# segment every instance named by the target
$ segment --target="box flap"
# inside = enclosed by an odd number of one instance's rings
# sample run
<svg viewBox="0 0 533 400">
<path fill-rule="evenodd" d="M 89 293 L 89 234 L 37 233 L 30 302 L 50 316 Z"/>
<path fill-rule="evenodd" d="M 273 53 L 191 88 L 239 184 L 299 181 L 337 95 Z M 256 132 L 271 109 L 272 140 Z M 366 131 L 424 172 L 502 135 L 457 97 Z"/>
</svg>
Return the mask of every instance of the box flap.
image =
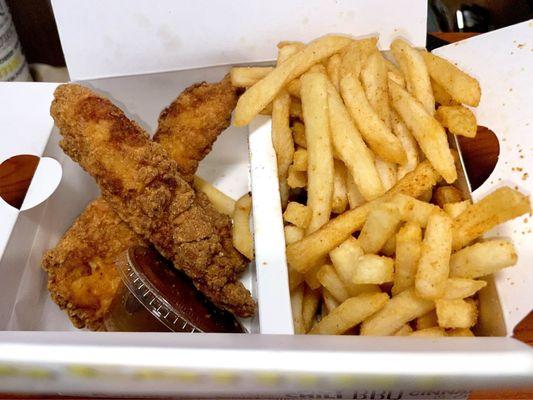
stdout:
<svg viewBox="0 0 533 400">
<path fill-rule="evenodd" d="M 437 49 L 435 53 L 457 63 L 459 67 L 479 80 L 482 91 L 481 101 L 478 108 L 474 109 L 479 125 L 486 126 L 497 135 L 500 145 L 500 154 L 496 167 L 484 184 L 473 192 L 474 202 L 501 186 L 511 186 L 531 196 L 533 176 L 533 136 L 531 132 L 533 125 L 533 115 L 532 100 L 533 75 L 531 59 L 533 48 L 533 22 L 529 21 Z M 499 236 L 511 238 L 519 256 L 517 265 L 497 273 L 495 277 L 508 334 L 512 335 L 513 329 L 533 308 L 533 297 L 530 292 L 533 285 L 533 274 L 531 268 L 533 257 L 533 222 L 531 216 L 524 216 L 500 226 L 487 234 L 487 236 Z"/>
<path fill-rule="evenodd" d="M 355 35 L 366 35 L 379 32 L 381 36 L 380 45 L 387 49 L 392 38 L 401 35 L 418 47 L 425 47 L 427 2 L 422 0 L 397 0 L 393 2 L 386 0 L 345 1 L 327 0 L 273 0 L 264 2 L 243 0 L 190 0 L 184 1 L 160 0 L 155 3 L 149 0 L 86 1 L 74 0 L 53 0 L 52 4 L 71 80 L 82 80 L 94 78 L 188 69 L 209 66 L 272 60 L 276 58 L 276 44 L 282 39 L 309 41 L 327 33 L 343 33 Z"/>
</svg>

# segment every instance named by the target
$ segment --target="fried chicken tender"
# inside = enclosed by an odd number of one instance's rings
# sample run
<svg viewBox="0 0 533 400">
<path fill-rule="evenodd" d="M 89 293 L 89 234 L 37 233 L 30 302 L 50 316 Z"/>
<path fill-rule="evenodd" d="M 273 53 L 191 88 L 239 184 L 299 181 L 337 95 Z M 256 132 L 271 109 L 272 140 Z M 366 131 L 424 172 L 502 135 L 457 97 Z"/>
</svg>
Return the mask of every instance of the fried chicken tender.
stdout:
<svg viewBox="0 0 533 400">
<path fill-rule="evenodd" d="M 231 113 L 235 106 L 238 98 L 236 90 L 232 85 L 228 74 L 221 82 L 214 84 L 201 83 L 193 85 L 187 89 L 161 113 L 158 123 L 158 129 L 154 136 L 154 140 L 162 145 L 169 154 L 178 164 L 178 170 L 182 177 L 190 183 L 200 161 L 209 153 L 214 142 L 221 132 L 229 126 L 231 118 Z"/>
<path fill-rule="evenodd" d="M 145 242 L 127 226 L 102 198 L 91 202 L 77 219 L 55 248 L 47 252 L 43 258 L 42 265 L 48 274 L 48 287 L 53 301 L 66 311 L 75 327 L 81 328 L 86 327 L 92 330 L 104 330 L 103 320 L 117 289 L 121 279 L 114 265 L 116 257 L 125 251 L 130 246 L 143 244 Z"/>
<path fill-rule="evenodd" d="M 230 234 L 227 229 L 230 225 L 228 218 L 218 213 L 211 205 L 205 196 L 197 196 L 187 182 L 178 174 L 176 162 L 169 158 L 164 149 L 157 143 L 150 141 L 146 133 L 136 124 L 128 119 L 123 112 L 109 101 L 81 86 L 71 84 L 58 86 L 51 109 L 51 113 L 63 137 L 60 147 L 94 177 L 101 189 L 103 197 L 115 211 L 136 233 L 156 246 L 162 255 L 173 261 L 174 265 L 185 272 L 199 289 L 218 306 L 243 317 L 251 316 L 255 311 L 255 304 L 250 294 L 237 279 L 237 275 L 245 268 L 245 259 L 232 247 Z"/>
</svg>

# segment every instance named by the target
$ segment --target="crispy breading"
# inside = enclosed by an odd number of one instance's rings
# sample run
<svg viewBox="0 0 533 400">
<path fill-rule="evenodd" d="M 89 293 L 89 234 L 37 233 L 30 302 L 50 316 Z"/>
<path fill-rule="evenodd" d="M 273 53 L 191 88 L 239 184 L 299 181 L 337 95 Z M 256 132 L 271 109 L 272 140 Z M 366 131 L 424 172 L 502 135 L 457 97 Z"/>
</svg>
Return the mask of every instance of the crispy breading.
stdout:
<svg viewBox="0 0 533 400">
<path fill-rule="evenodd" d="M 157 131 L 154 136 L 154 140 L 162 145 L 173 159 L 178 162 L 178 170 L 184 179 L 190 182 L 200 162 L 210 151 L 213 143 L 221 132 L 229 126 L 231 118 L 231 113 L 235 106 L 238 98 L 236 90 L 232 85 L 228 74 L 221 82 L 214 84 L 201 83 L 193 85 L 187 89 L 161 113 Z"/>
<path fill-rule="evenodd" d="M 237 279 L 238 273 L 244 269 L 245 260 L 231 245 L 230 235 L 221 236 L 221 227 L 229 226 L 229 220 L 218 213 L 205 198 L 196 195 L 189 185 L 177 172 L 177 165 L 159 144 L 152 142 L 141 128 L 125 116 L 122 111 L 109 101 L 81 86 L 72 84 L 58 86 L 51 109 L 51 113 L 63 137 L 60 147 L 95 178 L 101 189 L 104 198 L 126 223 L 138 234 L 153 243 L 162 254 L 191 277 L 196 286 L 206 294 L 215 304 L 240 316 L 251 316 L 255 311 L 255 303 L 249 293 Z"/>
<path fill-rule="evenodd" d="M 84 211 L 76 220 L 54 249 L 47 252 L 43 258 L 42 265 L 48 274 L 48 287 L 52 298 L 61 308 L 66 310 L 73 324 L 79 328 L 87 327 L 92 330 L 104 330 L 103 320 L 120 282 L 120 278 L 114 266 L 115 259 L 130 246 L 144 243 L 144 241 L 127 226 L 103 199 L 97 199 L 89 204 Z"/>
</svg>

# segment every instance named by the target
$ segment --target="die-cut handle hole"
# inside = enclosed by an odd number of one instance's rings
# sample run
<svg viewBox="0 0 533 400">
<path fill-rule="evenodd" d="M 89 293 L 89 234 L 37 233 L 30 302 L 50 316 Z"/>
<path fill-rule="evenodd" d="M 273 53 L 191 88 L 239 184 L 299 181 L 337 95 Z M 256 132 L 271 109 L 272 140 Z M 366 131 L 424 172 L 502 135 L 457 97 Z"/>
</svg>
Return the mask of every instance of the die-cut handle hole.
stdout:
<svg viewBox="0 0 533 400">
<path fill-rule="evenodd" d="M 487 128 L 482 126 L 478 126 L 477 135 L 473 138 L 467 138 L 462 136 L 458 136 L 459 143 L 469 182 L 473 191 L 480 187 L 489 177 L 493 171 L 497 163 L 500 151 L 500 147 L 498 139 L 494 132 Z"/>
<path fill-rule="evenodd" d="M 51 158 L 25 154 L 13 156 L 0 164 L 0 197 L 8 204 L 22 211 L 35 207 L 50 197 L 60 183 L 62 172 L 61 165 L 55 160 Z"/>
</svg>

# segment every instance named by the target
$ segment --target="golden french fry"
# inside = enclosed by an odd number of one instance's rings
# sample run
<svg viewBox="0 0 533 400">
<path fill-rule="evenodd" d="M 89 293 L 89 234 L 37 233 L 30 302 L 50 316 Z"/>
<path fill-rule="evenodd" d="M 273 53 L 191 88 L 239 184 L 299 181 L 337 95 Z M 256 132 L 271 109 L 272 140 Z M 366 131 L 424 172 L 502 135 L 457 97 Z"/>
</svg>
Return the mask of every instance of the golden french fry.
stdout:
<svg viewBox="0 0 533 400">
<path fill-rule="evenodd" d="M 372 210 L 368 214 L 365 222 L 359 236 L 358 241 L 365 254 L 372 253 L 377 253 L 383 246 L 390 236 L 391 237 L 395 233 L 400 221 L 400 214 L 396 206 L 388 203 L 382 203 L 374 206 Z M 361 282 L 364 283 L 375 283 L 373 282 Z"/>
<path fill-rule="evenodd" d="M 295 225 L 296 226 L 303 229 L 306 229 L 310 221 L 311 217 L 311 213 L 309 209 L 305 205 L 295 202 L 288 202 L 287 206 L 283 215 L 284 220 Z"/>
<path fill-rule="evenodd" d="M 439 298 L 443 295 L 445 290 L 450 268 L 450 261 L 452 238 L 452 220 L 448 215 L 441 211 L 436 211 L 429 216 L 426 229 L 422 243 L 421 252 L 415 279 L 415 286 L 417 294 L 422 298 L 431 299 L 435 299 Z"/>
<path fill-rule="evenodd" d="M 347 171 L 343 163 L 335 159 L 334 164 L 334 181 L 333 190 L 332 205 L 331 209 L 333 213 L 338 214 L 343 213 L 346 209 L 348 204 L 346 184 L 346 175 Z"/>
<path fill-rule="evenodd" d="M 378 172 L 380 179 L 385 190 L 386 191 L 393 187 L 397 180 L 397 164 L 385 161 L 378 157 L 376 157 L 375 162 L 376 169 Z"/>
<path fill-rule="evenodd" d="M 341 334 L 345 332 L 349 329 L 357 325 L 364 320 L 377 312 L 387 304 L 388 296 L 386 293 L 363 293 L 356 297 L 349 298 L 333 310 L 318 323 L 310 332 L 312 334 Z"/>
<path fill-rule="evenodd" d="M 307 187 L 308 195 L 307 204 L 311 211 L 312 215 L 310 223 L 307 229 L 307 233 L 313 232 L 329 221 L 332 203 L 334 174 L 333 159 L 328 111 L 327 78 L 323 73 L 306 73 L 301 78 L 301 95 L 305 126 L 305 131 L 308 156 L 308 182 Z"/>
<path fill-rule="evenodd" d="M 419 151 L 417 143 L 415 139 L 403 122 L 394 110 L 391 110 L 391 117 L 393 133 L 397 136 L 406 154 L 407 160 L 405 164 L 398 166 L 397 173 L 397 179 L 400 179 L 415 168 L 419 162 Z"/>
<path fill-rule="evenodd" d="M 288 245 L 292 243 L 294 243 L 300 240 L 304 237 L 304 229 L 298 227 L 293 225 L 286 225 L 284 228 L 284 233 L 286 245 Z"/>
<path fill-rule="evenodd" d="M 384 336 L 391 335 L 399 330 L 403 325 L 416 318 L 425 314 L 435 308 L 435 301 L 426 300 L 419 297 L 415 294 L 414 288 L 410 288 L 393 297 L 387 302 L 383 308 L 362 323 L 360 334 L 367 336 Z"/>
<path fill-rule="evenodd" d="M 441 85 L 440 85 L 432 79 L 431 78 L 431 83 L 433 92 L 434 94 L 436 104 L 437 103 L 440 105 L 450 106 L 457 105 L 457 104 Z"/>
<path fill-rule="evenodd" d="M 395 82 L 399 85 L 403 87 L 405 87 L 406 83 L 405 84 L 405 79 L 401 71 L 395 64 L 390 61 L 386 59 L 385 58 L 385 63 L 387 70 L 387 77 Z"/>
<path fill-rule="evenodd" d="M 333 145 L 339 156 L 346 166 L 357 187 L 366 200 L 370 200 L 376 198 L 384 193 L 384 189 L 374 163 L 374 157 L 364 142 L 359 132 L 355 126 L 338 93 L 331 84 L 328 87 L 328 98 L 330 125 Z"/>
<path fill-rule="evenodd" d="M 453 249 L 457 250 L 463 247 L 484 233 L 497 225 L 526 213 L 531 213 L 531 208 L 529 198 L 518 191 L 507 187 L 502 187 L 488 195 L 476 203 L 471 205 L 453 221 Z"/>
<path fill-rule="evenodd" d="M 420 52 L 426 64 L 429 74 L 434 81 L 444 88 L 444 89 L 453 99 L 459 103 L 463 103 L 474 107 L 479 104 L 481 93 L 479 82 L 475 79 L 462 71 L 450 62 L 440 57 L 425 51 Z"/>
<path fill-rule="evenodd" d="M 304 289 L 304 284 L 300 284 L 291 294 L 291 305 L 293 321 L 294 329 L 294 334 L 306 334 L 302 312 L 303 301 Z"/>
<path fill-rule="evenodd" d="M 475 293 L 487 285 L 487 281 L 461 278 L 449 278 L 446 284 L 446 288 L 444 294 L 441 298 L 448 300 L 457 299 L 461 299 L 473 296 Z"/>
<path fill-rule="evenodd" d="M 250 228 L 250 216 L 252 205 L 252 197 L 247 193 L 240 198 L 236 203 L 233 215 L 233 225 L 232 229 L 233 243 L 234 247 L 242 254 L 250 260 L 254 259 L 253 246 L 253 240 Z"/>
<path fill-rule="evenodd" d="M 305 172 L 307 171 L 307 150 L 303 148 L 299 147 L 295 152 L 293 158 L 293 166 L 296 171 L 300 171 Z"/>
<path fill-rule="evenodd" d="M 421 149 L 437 171 L 439 172 L 448 183 L 453 183 L 457 178 L 457 173 L 455 167 L 454 160 L 448 145 L 446 134 L 444 130 L 437 120 L 430 115 L 426 111 L 419 102 L 400 86 L 389 80 L 389 87 L 393 106 L 399 114 L 417 141 Z"/>
<path fill-rule="evenodd" d="M 367 202 L 359 190 L 353 178 L 349 172 L 347 172 L 346 177 L 346 182 L 347 196 L 350 208 L 353 209 L 358 207 Z"/>
<path fill-rule="evenodd" d="M 400 329 L 393 334 L 395 336 L 409 336 L 409 334 L 413 332 L 413 330 L 409 324 L 404 324 Z"/>
<path fill-rule="evenodd" d="M 477 122 L 475 116 L 471 110 L 461 105 L 457 105 L 455 106 L 440 106 L 437 111 L 436 117 L 439 122 L 453 134 L 472 138 L 476 136 L 477 130 Z"/>
<path fill-rule="evenodd" d="M 517 255 L 513 245 L 510 241 L 503 239 L 492 239 L 479 243 L 477 243 L 462 249 L 453 254 L 450 260 L 450 276 L 462 278 L 476 278 L 488 275 L 515 264 L 517 260 Z"/>
<path fill-rule="evenodd" d="M 278 177 L 279 181 L 281 202 L 283 206 L 287 203 L 289 194 L 287 182 L 288 170 L 293 160 L 294 148 L 294 144 L 292 134 L 290 127 L 290 119 L 289 115 L 291 100 L 289 95 L 286 91 L 281 91 L 272 102 L 272 126 L 271 130 L 273 146 L 276 154 Z"/>
<path fill-rule="evenodd" d="M 435 202 L 439 207 L 443 208 L 445 203 L 453 203 L 462 202 L 463 198 L 461 191 L 453 186 L 441 186 L 436 189 L 434 195 L 433 193 L 433 198 Z"/>
<path fill-rule="evenodd" d="M 437 206 L 402 194 L 398 194 L 392 199 L 392 203 L 397 206 L 402 221 L 415 222 L 425 229 L 429 216 L 435 211 L 439 210 Z"/>
<path fill-rule="evenodd" d="M 310 269 L 319 258 L 324 256 L 334 248 L 338 246 L 354 232 L 362 227 L 368 213 L 378 202 L 390 200 L 396 193 L 404 194 L 416 197 L 425 190 L 434 186 L 440 177 L 428 161 L 424 161 L 417 166 L 414 170 L 406 175 L 385 195 L 382 198 L 376 199 L 357 208 L 347 211 L 333 219 L 319 230 L 314 232 L 300 241 L 292 244 L 288 246 L 286 251 L 288 263 L 299 272 L 303 273 Z"/>
<path fill-rule="evenodd" d="M 415 320 L 416 328 L 417 331 L 438 326 L 437 315 L 435 310 L 433 310 L 419 317 Z"/>
<path fill-rule="evenodd" d="M 333 84 L 337 91 L 339 90 L 340 74 L 340 67 L 342 60 L 341 56 L 339 54 L 335 54 L 329 58 L 326 69 L 327 69 L 327 73 L 330 80 Z"/>
<path fill-rule="evenodd" d="M 457 329 L 452 329 L 448 331 L 447 332 L 447 336 L 450 337 L 473 337 L 475 336 L 472 331 L 468 328 L 455 328 Z"/>
<path fill-rule="evenodd" d="M 394 269 L 394 260 L 390 258 L 373 254 L 365 254 L 358 259 L 355 265 L 354 271 L 352 275 L 352 282 L 357 285 L 364 284 L 381 284 L 393 281 Z"/>
<path fill-rule="evenodd" d="M 302 314 L 305 332 L 308 332 L 311 328 L 313 324 L 315 316 L 317 312 L 321 297 L 321 290 L 313 290 L 306 286 L 304 294 L 302 309 Z"/>
<path fill-rule="evenodd" d="M 323 309 L 322 317 L 324 317 L 324 311 L 326 311 L 326 315 L 327 314 L 331 313 L 334 309 L 338 307 L 340 303 L 339 303 L 327 289 L 323 288 L 322 290 L 323 304 L 325 310 Z"/>
<path fill-rule="evenodd" d="M 231 82 L 234 87 L 243 87 L 247 88 L 253 85 L 268 74 L 273 71 L 274 67 L 233 67 L 230 71 L 230 76 Z"/>
<path fill-rule="evenodd" d="M 464 201 L 453 203 L 445 203 L 443 206 L 443 210 L 453 219 L 457 218 L 460 214 L 466 210 L 472 203 L 470 200 L 464 200 Z"/>
<path fill-rule="evenodd" d="M 435 301 L 436 307 L 436 311 L 439 326 L 443 328 L 468 328 L 472 327 L 476 324 L 478 315 L 477 306 L 473 300 L 466 300 L 460 299 L 448 300 L 440 299 Z"/>
<path fill-rule="evenodd" d="M 295 122 L 292 128 L 294 142 L 299 146 L 303 148 L 307 147 L 305 136 L 305 126 L 300 122 Z"/>
<path fill-rule="evenodd" d="M 341 78 L 349 74 L 354 73 L 357 78 L 359 76 L 361 69 L 366 60 L 372 52 L 376 50 L 376 46 L 378 38 L 376 37 L 372 37 L 366 39 L 356 40 L 342 50 L 341 55 L 342 58 L 339 72 Z"/>
<path fill-rule="evenodd" d="M 198 176 L 194 176 L 193 185 L 195 189 L 200 191 L 204 193 L 208 198 L 211 203 L 215 208 L 219 212 L 227 215 L 232 216 L 235 208 L 235 200 L 234 200 L 219 190 L 211 184 Z"/>
<path fill-rule="evenodd" d="M 317 274 L 317 278 L 322 286 L 326 288 L 334 297 L 337 301 L 342 302 L 348 298 L 349 294 L 344 285 L 332 266 L 328 264 L 324 264 L 318 271 Z"/>
<path fill-rule="evenodd" d="M 341 91 L 342 97 L 350 114 L 354 119 L 361 134 L 372 150 L 385 161 L 401 164 L 404 164 L 407 160 L 406 155 L 399 140 L 373 110 L 365 95 L 362 85 L 352 73 L 343 77 L 340 82 Z"/>
<path fill-rule="evenodd" d="M 310 43 L 300 51 L 278 66 L 270 73 L 246 91 L 239 99 L 235 111 L 234 126 L 240 126 L 247 125 L 265 106 L 273 100 L 285 84 L 301 75 L 310 68 L 310 67 L 337 52 L 353 41 L 349 38 L 340 36 L 330 35 L 320 38 Z"/>
<path fill-rule="evenodd" d="M 291 165 L 288 170 L 287 183 L 290 188 L 301 188 L 306 187 L 307 183 L 307 173 L 305 172 L 296 170 L 293 165 Z"/>
<path fill-rule="evenodd" d="M 374 51 L 367 59 L 361 71 L 360 78 L 368 101 L 373 109 L 382 121 L 391 129 L 390 109 L 389 107 L 388 88 L 388 74 L 385 60 L 379 51 Z"/>
<path fill-rule="evenodd" d="M 298 98 L 300 98 L 301 83 L 299 79 L 299 78 L 293 80 L 287 84 L 286 91 L 292 96 Z"/>
<path fill-rule="evenodd" d="M 421 250 L 422 234 L 420 225 L 415 222 L 407 222 L 399 231 L 396 236 L 396 249 L 395 268 L 394 283 L 392 289 L 393 296 L 414 285 Z"/>
<path fill-rule="evenodd" d="M 440 327 L 432 327 L 424 329 L 415 331 L 408 335 L 408 336 L 417 337 L 442 337 L 446 336 L 446 333 L 444 329 Z"/>
<path fill-rule="evenodd" d="M 406 79 L 408 89 L 416 100 L 418 100 L 429 115 L 435 114 L 435 101 L 432 90 L 428 69 L 421 54 L 402 39 L 397 39 L 392 42 L 391 47 L 392 52 L 402 71 Z"/>
</svg>

